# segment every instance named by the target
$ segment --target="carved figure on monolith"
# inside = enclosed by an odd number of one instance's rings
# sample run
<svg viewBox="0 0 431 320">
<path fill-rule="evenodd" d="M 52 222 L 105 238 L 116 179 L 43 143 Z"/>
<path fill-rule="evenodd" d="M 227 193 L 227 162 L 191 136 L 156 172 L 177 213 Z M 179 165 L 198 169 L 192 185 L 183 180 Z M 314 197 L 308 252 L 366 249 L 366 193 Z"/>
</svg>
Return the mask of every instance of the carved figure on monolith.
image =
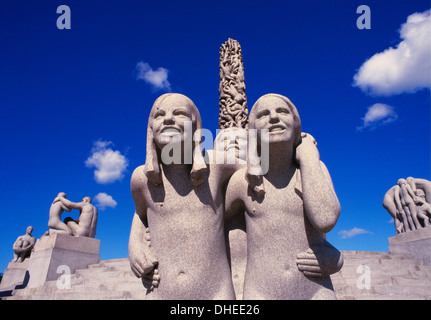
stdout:
<svg viewBox="0 0 431 320">
<path fill-rule="evenodd" d="M 32 226 L 28 226 L 26 230 L 26 234 L 23 235 L 18 237 L 14 243 L 13 246 L 14 253 L 14 257 L 12 261 L 15 262 L 22 263 L 26 258 L 30 257 L 31 253 L 36 241 L 36 238 L 32 236 L 33 228 Z"/>
<path fill-rule="evenodd" d="M 247 128 L 248 117 L 247 100 L 245 92 L 244 70 L 241 46 L 237 41 L 230 38 L 220 47 L 220 64 L 219 105 L 219 125 L 220 129 L 228 128 L 232 127 Z"/>
<path fill-rule="evenodd" d="M 235 172 L 228 184 L 226 192 L 226 219 L 245 212 L 247 236 L 247 263 L 244 284 L 244 299 L 335 299 L 335 294 L 329 275 L 339 270 L 342 264 L 340 253 L 325 241 L 325 234 L 333 228 L 340 214 L 340 206 L 327 168 L 320 160 L 320 156 L 314 139 L 311 135 L 301 132 L 301 125 L 298 113 L 292 102 L 283 95 L 269 94 L 260 98 L 252 108 L 249 120 L 249 130 L 256 130 L 256 140 L 248 145 L 249 150 L 248 167 Z M 268 143 L 268 155 L 261 154 L 263 143 Z M 305 263 L 308 257 L 315 257 L 312 266 Z M 262 159 L 261 163 L 256 164 L 255 159 Z"/>
</svg>

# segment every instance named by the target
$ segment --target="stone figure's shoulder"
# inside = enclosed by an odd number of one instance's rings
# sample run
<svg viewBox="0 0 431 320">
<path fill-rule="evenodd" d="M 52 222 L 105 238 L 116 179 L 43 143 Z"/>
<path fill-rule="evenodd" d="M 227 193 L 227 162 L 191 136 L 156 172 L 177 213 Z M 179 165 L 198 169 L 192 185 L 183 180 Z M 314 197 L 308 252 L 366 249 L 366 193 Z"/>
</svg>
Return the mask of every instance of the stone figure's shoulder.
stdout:
<svg viewBox="0 0 431 320">
<path fill-rule="evenodd" d="M 138 167 L 133 171 L 131 179 L 131 188 L 134 189 L 140 189 L 144 186 L 145 186 L 148 180 L 147 176 L 145 174 L 145 170 L 144 172 L 145 166 L 146 165 L 142 165 Z"/>
</svg>

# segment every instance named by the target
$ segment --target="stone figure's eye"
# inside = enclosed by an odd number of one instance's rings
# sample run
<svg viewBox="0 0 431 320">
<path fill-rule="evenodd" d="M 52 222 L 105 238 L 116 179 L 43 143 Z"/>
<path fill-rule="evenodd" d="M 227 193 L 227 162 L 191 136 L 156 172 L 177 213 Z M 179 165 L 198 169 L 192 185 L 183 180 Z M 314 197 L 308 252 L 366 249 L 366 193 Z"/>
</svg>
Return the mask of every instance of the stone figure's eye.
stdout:
<svg viewBox="0 0 431 320">
<path fill-rule="evenodd" d="M 257 119 L 260 119 L 264 117 L 269 115 L 270 114 L 268 110 L 264 110 L 260 112 L 259 112 L 257 116 Z"/>
<path fill-rule="evenodd" d="M 188 113 L 184 110 L 176 110 L 172 113 L 175 115 L 184 116 L 188 117 Z"/>
<path fill-rule="evenodd" d="M 290 112 L 288 108 L 277 108 L 277 110 L 276 110 L 278 113 L 289 114 Z"/>
<path fill-rule="evenodd" d="M 154 116 L 154 118 L 158 118 L 165 115 L 165 112 L 162 110 L 160 110 L 156 112 Z"/>
</svg>

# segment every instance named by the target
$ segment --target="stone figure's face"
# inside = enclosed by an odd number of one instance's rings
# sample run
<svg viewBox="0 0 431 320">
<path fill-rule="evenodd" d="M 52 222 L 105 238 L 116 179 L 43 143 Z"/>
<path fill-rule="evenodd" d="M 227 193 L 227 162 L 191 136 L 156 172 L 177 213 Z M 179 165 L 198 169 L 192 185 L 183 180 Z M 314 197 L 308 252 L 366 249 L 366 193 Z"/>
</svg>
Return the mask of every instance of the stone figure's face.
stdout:
<svg viewBox="0 0 431 320">
<path fill-rule="evenodd" d="M 218 152 L 225 152 L 227 156 L 232 155 L 236 158 L 246 161 L 247 147 L 247 130 L 242 128 L 228 128 L 220 131 L 215 140 L 215 150 Z"/>
<path fill-rule="evenodd" d="M 426 199 L 425 194 L 425 192 L 421 189 L 417 189 L 416 192 L 416 196 L 424 200 Z"/>
<path fill-rule="evenodd" d="M 254 126 L 257 131 L 258 142 L 259 141 L 271 143 L 276 142 L 294 140 L 294 117 L 288 104 L 284 101 L 277 97 L 271 96 L 261 100 L 257 106 L 257 110 L 254 111 L 255 117 L 254 122 Z M 262 129 L 268 129 L 268 136 L 260 134 Z"/>
<path fill-rule="evenodd" d="M 153 117 L 152 126 L 155 143 L 160 149 L 169 143 L 176 142 L 184 142 L 192 132 L 189 132 L 185 129 L 187 121 L 190 125 L 192 122 L 192 114 L 187 102 L 180 99 L 172 99 L 166 98 L 160 106 L 155 111 Z"/>
<path fill-rule="evenodd" d="M 86 203 L 91 203 L 91 198 L 89 197 L 85 197 L 81 200 Z"/>
<path fill-rule="evenodd" d="M 28 226 L 26 230 L 27 234 L 31 234 L 33 230 L 33 227 L 32 226 Z"/>
</svg>

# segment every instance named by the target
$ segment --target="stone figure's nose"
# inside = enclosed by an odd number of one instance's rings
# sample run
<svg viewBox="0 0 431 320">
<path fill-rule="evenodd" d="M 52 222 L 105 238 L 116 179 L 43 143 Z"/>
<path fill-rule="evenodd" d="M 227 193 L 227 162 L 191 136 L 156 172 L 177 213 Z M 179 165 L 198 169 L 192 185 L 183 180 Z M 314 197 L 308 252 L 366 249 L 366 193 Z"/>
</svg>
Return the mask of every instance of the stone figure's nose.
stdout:
<svg viewBox="0 0 431 320">
<path fill-rule="evenodd" d="M 276 111 L 275 110 L 271 110 L 273 111 L 270 111 L 269 117 L 269 121 L 272 123 L 280 122 L 279 121 L 279 117 Z"/>
<path fill-rule="evenodd" d="M 171 124 L 175 123 L 174 118 L 172 113 L 167 113 L 164 118 L 164 123 L 167 124 Z"/>
</svg>

